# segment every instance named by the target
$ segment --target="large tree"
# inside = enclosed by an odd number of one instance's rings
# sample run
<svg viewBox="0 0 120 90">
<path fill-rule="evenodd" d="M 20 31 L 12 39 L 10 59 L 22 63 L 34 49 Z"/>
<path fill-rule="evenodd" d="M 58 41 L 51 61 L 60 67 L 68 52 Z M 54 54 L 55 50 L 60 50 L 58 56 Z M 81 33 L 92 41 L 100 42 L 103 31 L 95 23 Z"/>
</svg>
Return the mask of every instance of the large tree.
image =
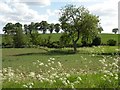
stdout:
<svg viewBox="0 0 120 90">
<path fill-rule="evenodd" d="M 99 30 L 98 31 L 99 21 L 98 16 L 92 14 L 85 8 L 83 6 L 77 7 L 73 5 L 69 5 L 65 6 L 65 7 L 61 9 L 61 15 L 59 19 L 60 23 L 61 21 L 61 26 L 63 30 L 66 34 L 68 34 L 69 37 L 67 37 L 71 39 L 73 44 L 75 54 L 77 51 L 77 43 L 80 38 L 82 35 L 83 34 L 89 35 L 89 37 L 93 37 L 98 34 Z"/>
</svg>

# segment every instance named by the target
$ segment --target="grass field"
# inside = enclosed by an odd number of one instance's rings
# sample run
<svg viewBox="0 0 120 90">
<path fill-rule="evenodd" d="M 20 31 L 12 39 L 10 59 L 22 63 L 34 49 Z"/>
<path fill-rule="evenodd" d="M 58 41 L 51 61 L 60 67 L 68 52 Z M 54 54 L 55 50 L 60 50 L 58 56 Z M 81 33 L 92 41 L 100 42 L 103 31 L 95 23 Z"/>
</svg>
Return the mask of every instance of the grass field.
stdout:
<svg viewBox="0 0 120 90">
<path fill-rule="evenodd" d="M 76 88 L 104 88 L 108 88 L 106 87 L 113 88 L 118 87 L 118 76 L 117 72 L 118 68 L 118 60 L 119 58 L 117 54 L 119 50 L 117 46 L 99 46 L 97 47 L 92 47 L 78 48 L 79 53 L 75 54 L 71 53 L 72 48 L 55 49 L 43 48 L 16 48 L 6 48 L 2 49 L 3 59 L 2 58 L 3 72 L 3 88 L 41 88 L 39 87 L 46 88 Z"/>
<path fill-rule="evenodd" d="M 107 42 L 109 39 L 113 39 L 117 41 L 118 44 L 120 41 L 119 37 L 120 39 L 120 34 L 107 34 L 103 33 L 98 35 L 101 37 L 101 43 L 103 44 L 107 44 Z M 45 39 L 46 38 L 47 40 L 48 36 L 51 36 L 51 41 L 59 41 L 59 39 L 62 34 L 60 33 L 58 34 L 55 33 L 51 34 L 44 34 L 40 35 L 41 37 Z M 2 39 L 1 34 L 0 36 L 0 42 Z M 78 43 L 81 43 L 81 40 L 79 40 Z"/>
<path fill-rule="evenodd" d="M 118 44 L 120 41 L 119 36 L 120 38 L 120 34 L 111 34 L 103 33 L 98 35 L 101 37 L 101 43 L 103 44 L 107 44 L 107 42 L 109 39 L 113 39 L 117 41 Z M 62 34 L 42 34 L 41 36 L 42 38 L 46 38 L 47 40 L 48 36 L 51 36 L 51 41 L 59 41 L 59 39 Z M 80 45 L 81 41 L 81 40 L 79 40 L 78 42 Z"/>
</svg>

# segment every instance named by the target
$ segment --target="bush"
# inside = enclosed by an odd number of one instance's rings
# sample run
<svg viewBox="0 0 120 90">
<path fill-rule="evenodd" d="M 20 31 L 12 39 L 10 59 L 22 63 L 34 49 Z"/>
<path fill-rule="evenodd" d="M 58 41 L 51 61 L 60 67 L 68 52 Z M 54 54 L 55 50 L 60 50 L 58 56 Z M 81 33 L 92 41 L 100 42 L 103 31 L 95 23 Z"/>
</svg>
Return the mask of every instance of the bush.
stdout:
<svg viewBox="0 0 120 90">
<path fill-rule="evenodd" d="M 115 46 L 116 45 L 116 41 L 112 39 L 111 39 L 107 41 L 107 45 L 111 46 Z"/>
<path fill-rule="evenodd" d="M 101 44 L 101 38 L 99 37 L 95 37 L 92 42 L 92 46 L 93 45 L 97 46 Z"/>
</svg>

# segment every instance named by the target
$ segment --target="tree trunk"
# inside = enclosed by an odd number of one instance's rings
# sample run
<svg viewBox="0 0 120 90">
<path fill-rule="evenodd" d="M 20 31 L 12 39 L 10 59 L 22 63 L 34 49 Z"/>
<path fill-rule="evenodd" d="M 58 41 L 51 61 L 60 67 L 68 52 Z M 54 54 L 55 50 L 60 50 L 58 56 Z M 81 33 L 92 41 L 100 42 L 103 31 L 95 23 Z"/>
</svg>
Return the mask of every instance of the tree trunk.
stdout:
<svg viewBox="0 0 120 90">
<path fill-rule="evenodd" d="M 75 41 L 73 41 L 73 43 L 74 53 L 78 52 L 77 51 L 77 45 Z"/>
</svg>

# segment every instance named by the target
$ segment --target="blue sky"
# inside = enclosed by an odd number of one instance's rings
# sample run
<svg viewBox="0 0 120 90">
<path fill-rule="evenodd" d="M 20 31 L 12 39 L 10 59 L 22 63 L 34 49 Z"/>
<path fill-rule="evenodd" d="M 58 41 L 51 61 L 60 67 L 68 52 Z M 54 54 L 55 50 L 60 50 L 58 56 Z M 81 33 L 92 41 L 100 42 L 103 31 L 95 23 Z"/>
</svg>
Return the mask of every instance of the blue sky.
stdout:
<svg viewBox="0 0 120 90">
<path fill-rule="evenodd" d="M 42 22 L 40 21 L 45 20 L 49 22 L 50 23 L 57 23 L 58 21 L 60 9 L 61 8 L 68 4 L 72 4 L 77 6 L 81 6 L 82 5 L 87 8 L 90 12 L 99 16 L 101 20 L 101 26 L 102 26 L 104 30 L 103 33 L 111 33 L 113 28 L 117 28 L 118 26 L 118 4 L 119 0 L 1 0 L 0 3 L 0 33 L 3 33 L 2 30 L 6 23 L 10 22 L 14 23 L 19 22 L 23 24 L 28 24 L 32 22 Z"/>
</svg>

